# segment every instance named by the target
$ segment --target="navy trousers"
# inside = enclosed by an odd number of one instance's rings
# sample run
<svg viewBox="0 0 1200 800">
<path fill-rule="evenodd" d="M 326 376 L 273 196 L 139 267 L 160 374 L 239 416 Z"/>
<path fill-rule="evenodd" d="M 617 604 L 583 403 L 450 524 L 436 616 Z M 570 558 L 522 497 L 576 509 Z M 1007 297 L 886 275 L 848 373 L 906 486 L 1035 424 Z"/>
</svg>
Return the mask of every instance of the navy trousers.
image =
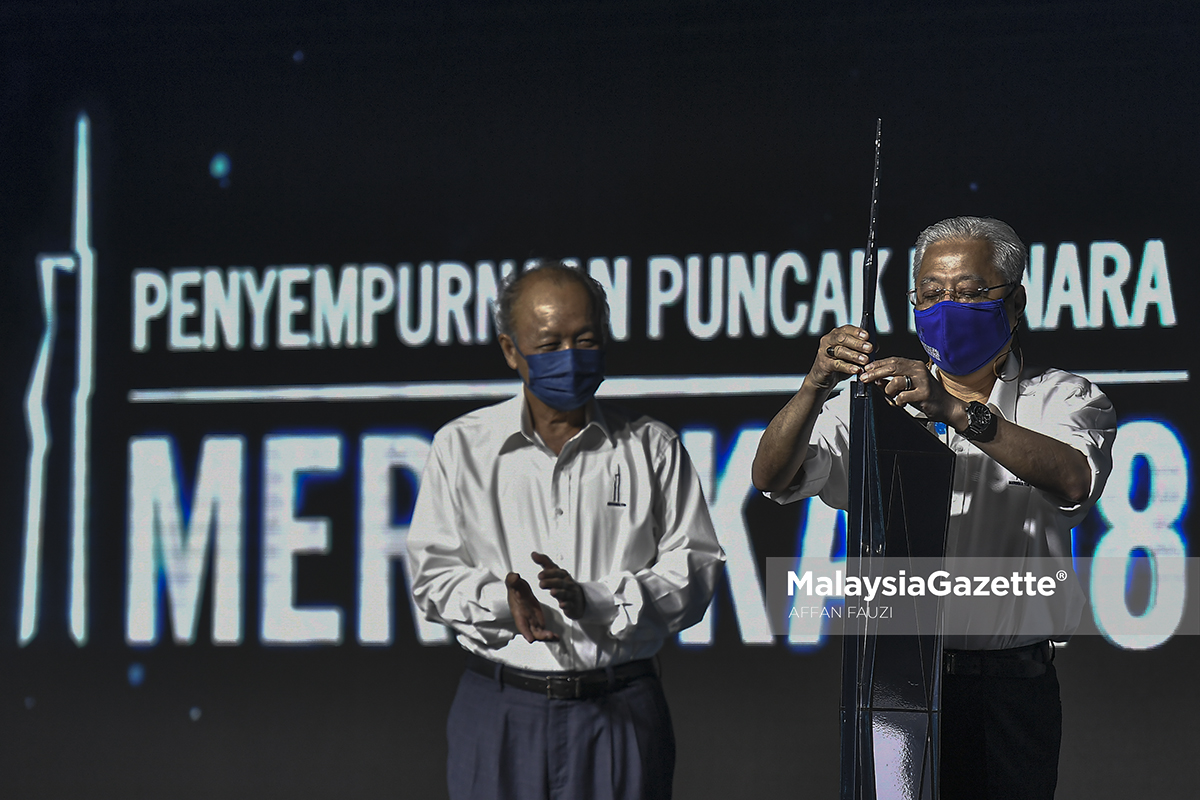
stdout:
<svg viewBox="0 0 1200 800">
<path fill-rule="evenodd" d="M 539 693 L 505 686 L 495 680 L 467 670 L 462 677 L 448 719 L 448 784 L 450 800 L 657 800 L 670 798 L 675 758 L 675 742 L 669 714 L 658 677 L 647 676 L 602 697 L 578 700 L 552 700 Z"/>
<path fill-rule="evenodd" d="M 941 800 L 1052 800 L 1056 786 L 1062 726 L 1059 684 L 1052 663 L 1044 675 L 1030 678 L 943 675 L 941 727 Z"/>
</svg>

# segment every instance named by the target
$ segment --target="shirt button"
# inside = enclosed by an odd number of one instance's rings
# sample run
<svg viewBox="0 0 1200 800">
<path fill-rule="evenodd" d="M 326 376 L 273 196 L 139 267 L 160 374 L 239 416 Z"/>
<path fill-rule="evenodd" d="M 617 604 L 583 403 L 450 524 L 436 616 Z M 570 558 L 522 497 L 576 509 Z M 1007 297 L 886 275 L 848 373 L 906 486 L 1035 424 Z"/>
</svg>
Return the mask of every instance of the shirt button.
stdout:
<svg viewBox="0 0 1200 800">
<path fill-rule="evenodd" d="M 563 513 L 563 509 L 559 508 L 557 508 L 555 514 L 556 512 L 556 516 L 562 516 L 564 512 Z"/>
</svg>

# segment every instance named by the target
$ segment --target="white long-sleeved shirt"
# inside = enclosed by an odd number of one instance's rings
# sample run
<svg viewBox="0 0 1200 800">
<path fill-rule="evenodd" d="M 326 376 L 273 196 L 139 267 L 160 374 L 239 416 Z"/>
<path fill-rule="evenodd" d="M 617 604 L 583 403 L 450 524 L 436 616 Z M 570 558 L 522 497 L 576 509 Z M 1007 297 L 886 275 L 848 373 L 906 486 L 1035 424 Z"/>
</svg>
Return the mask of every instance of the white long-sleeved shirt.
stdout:
<svg viewBox="0 0 1200 800">
<path fill-rule="evenodd" d="M 556 454 L 535 434 L 523 393 L 510 400 L 471 412 L 447 424 L 435 435 L 412 518 L 408 541 L 414 598 L 428 618 L 451 626 L 464 649 L 518 668 L 542 671 L 587 670 L 653 656 L 668 635 L 698 622 L 709 603 L 724 555 L 718 544 L 697 475 L 676 433 L 646 416 L 632 421 L 613 408 L 590 402 L 587 425 Z M 503 579 L 511 570 L 525 578 L 541 601 L 548 629 L 560 636 L 558 642 L 528 642 L 516 632 Z M 537 588 L 539 567 L 529 556 L 534 551 L 546 554 L 578 581 L 586 594 L 585 614 L 579 621 L 566 618 L 548 591 Z"/>
<path fill-rule="evenodd" d="M 1099 498 L 1111 469 L 1111 450 L 1116 430 L 1116 414 L 1110 401 L 1098 388 L 1082 377 L 1056 369 L 1021 368 L 1018 359 L 1010 355 L 991 392 L 988 405 L 1005 420 L 1067 444 L 1085 455 L 1092 475 L 1089 498 L 1074 506 L 1021 480 L 947 425 L 937 426 L 940 438 L 956 453 L 946 551 L 946 557 L 981 557 L 1015 559 L 1061 559 L 1064 569 L 1071 569 L 1071 531 Z M 785 504 L 817 494 L 830 507 L 848 509 L 849 445 L 849 391 L 841 391 L 826 401 L 811 435 L 800 484 L 766 496 Z M 1019 633 L 1020 601 L 1013 597 L 994 606 L 994 618 L 974 620 L 978 634 L 945 636 L 944 647 L 961 649 L 998 649 L 1021 646 L 1043 638 Z M 1066 634 L 1074 631 L 1087 598 L 1076 586 L 1061 612 Z M 924 416 L 909 404 L 904 408 L 917 417 Z"/>
</svg>

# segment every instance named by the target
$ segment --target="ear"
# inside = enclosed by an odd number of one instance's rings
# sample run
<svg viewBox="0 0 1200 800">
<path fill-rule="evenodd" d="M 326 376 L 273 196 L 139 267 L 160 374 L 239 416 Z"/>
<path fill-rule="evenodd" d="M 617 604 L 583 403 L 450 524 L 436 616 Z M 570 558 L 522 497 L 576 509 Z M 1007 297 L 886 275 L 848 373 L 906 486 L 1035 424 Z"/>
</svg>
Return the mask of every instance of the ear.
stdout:
<svg viewBox="0 0 1200 800">
<path fill-rule="evenodd" d="M 511 337 L 506 334 L 499 334 L 498 340 L 505 358 L 506 362 L 511 369 L 519 371 L 518 364 L 518 360 L 519 355 L 516 346 Z"/>
<path fill-rule="evenodd" d="M 1027 295 L 1024 285 L 1019 285 L 1013 294 L 1014 306 L 1016 314 L 1018 318 L 1022 316 L 1027 304 Z"/>
</svg>

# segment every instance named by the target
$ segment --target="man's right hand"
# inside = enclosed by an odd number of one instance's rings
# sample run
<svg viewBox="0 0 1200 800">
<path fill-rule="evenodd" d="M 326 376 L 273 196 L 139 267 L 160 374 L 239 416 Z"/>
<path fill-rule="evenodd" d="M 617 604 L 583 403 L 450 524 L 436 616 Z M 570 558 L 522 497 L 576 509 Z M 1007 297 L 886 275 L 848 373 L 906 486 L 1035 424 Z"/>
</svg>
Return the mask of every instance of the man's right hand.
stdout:
<svg viewBox="0 0 1200 800">
<path fill-rule="evenodd" d="M 534 595 L 530 586 L 518 573 L 510 572 L 505 579 L 507 590 L 508 603 L 518 631 L 528 642 L 543 641 L 556 641 L 559 637 L 545 627 L 545 617 L 540 603 Z"/>
<path fill-rule="evenodd" d="M 836 384 L 853 375 L 862 373 L 874 348 L 865 330 L 854 325 L 845 325 L 831 331 L 821 338 L 815 361 L 798 391 L 771 421 L 761 438 L 752 468 L 752 479 L 755 487 L 763 491 L 781 491 L 802 481 L 802 470 L 815 422 L 823 404 Z"/>
<path fill-rule="evenodd" d="M 861 374 L 868 361 L 874 345 L 867 340 L 868 335 L 867 331 L 854 325 L 845 325 L 831 331 L 821 338 L 817 355 L 809 375 L 817 388 L 829 389 L 852 375 Z"/>
</svg>

